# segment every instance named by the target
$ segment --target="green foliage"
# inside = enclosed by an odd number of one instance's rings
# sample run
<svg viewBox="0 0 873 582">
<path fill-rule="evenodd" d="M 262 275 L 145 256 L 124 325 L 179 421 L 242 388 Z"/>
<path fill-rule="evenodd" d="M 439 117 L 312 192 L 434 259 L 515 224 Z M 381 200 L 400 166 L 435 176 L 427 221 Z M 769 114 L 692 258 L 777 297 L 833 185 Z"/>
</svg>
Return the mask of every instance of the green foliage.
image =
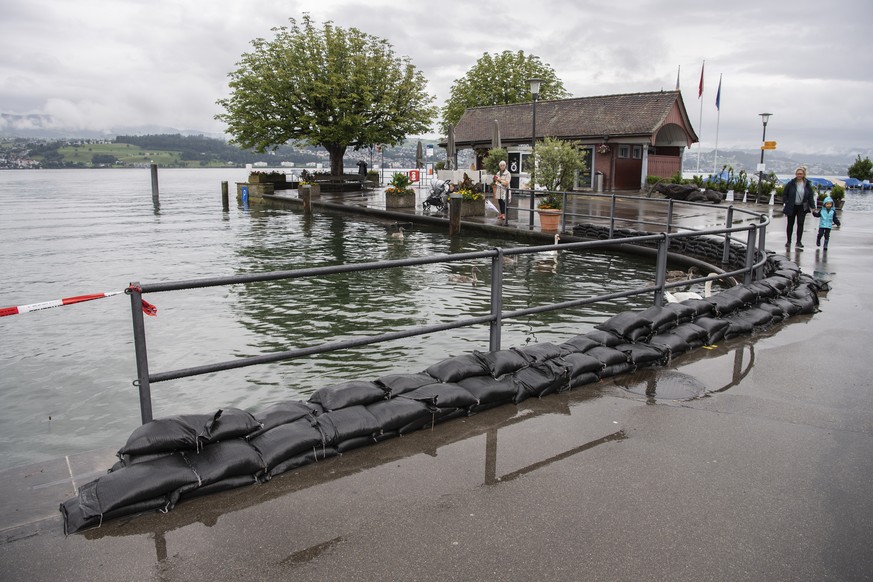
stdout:
<svg viewBox="0 0 873 582">
<path fill-rule="evenodd" d="M 859 153 L 856 160 L 848 169 L 848 176 L 862 181 L 865 180 L 873 180 L 873 161 L 871 161 L 869 157 L 866 157 L 862 160 Z"/>
<path fill-rule="evenodd" d="M 449 124 L 457 124 L 466 109 L 471 107 L 501 105 L 528 102 L 532 101 L 528 79 L 533 78 L 543 79 L 539 95 L 539 99 L 562 99 L 570 96 L 550 65 L 541 62 L 538 56 L 527 55 L 522 51 L 511 51 L 507 50 L 500 53 L 484 53 L 462 79 L 456 80 L 450 89 L 450 96 L 442 110 L 441 130 L 446 135 Z"/>
<path fill-rule="evenodd" d="M 830 196 L 837 204 L 845 198 L 845 189 L 841 186 L 836 183 L 830 191 L 819 191 L 818 196 L 819 203 L 823 201 L 825 197 Z"/>
<path fill-rule="evenodd" d="M 533 178 L 533 183 L 544 187 L 547 191 L 568 190 L 573 187 L 575 178 L 578 172 L 587 170 L 583 152 L 574 143 L 550 137 L 546 137 L 543 141 L 536 145 L 536 169 Z"/>
<path fill-rule="evenodd" d="M 414 193 L 414 190 L 410 187 L 411 181 L 410 177 L 406 174 L 397 172 L 393 175 L 388 187 L 386 190 L 386 194 L 391 195 L 402 195 Z"/>
<path fill-rule="evenodd" d="M 486 171 L 492 174 L 496 174 L 499 170 L 499 161 L 507 161 L 508 153 L 506 149 L 501 147 L 502 148 L 493 148 L 489 149 L 487 154 L 483 161 L 483 165 Z"/>
<path fill-rule="evenodd" d="M 327 22 L 318 29 L 309 16 L 304 14 L 300 23 L 292 17 L 290 27 L 277 27 L 272 41 L 259 38 L 252 41 L 253 51 L 243 54 L 236 70 L 229 73 L 231 96 L 216 102 L 226 110 L 215 118 L 228 124 L 227 131 L 239 146 L 261 152 L 293 140 L 310 145 L 324 147 L 330 155 L 332 175 L 340 175 L 343 169 L 343 157 L 348 146 L 359 150 L 374 144 L 399 145 L 407 135 L 427 131 L 436 113 L 432 103 L 434 98 L 425 92 L 426 80 L 407 57 L 396 57 L 390 44 L 385 40 L 366 34 L 355 28 L 344 29 Z"/>
<path fill-rule="evenodd" d="M 681 171 L 678 171 L 672 175 L 670 179 L 670 183 L 679 184 L 683 184 L 687 182 L 683 179 Z"/>
<path fill-rule="evenodd" d="M 538 204 L 538 208 L 544 210 L 549 209 L 558 210 L 562 209 L 563 201 L 563 197 L 555 192 L 548 191 Z"/>
</svg>

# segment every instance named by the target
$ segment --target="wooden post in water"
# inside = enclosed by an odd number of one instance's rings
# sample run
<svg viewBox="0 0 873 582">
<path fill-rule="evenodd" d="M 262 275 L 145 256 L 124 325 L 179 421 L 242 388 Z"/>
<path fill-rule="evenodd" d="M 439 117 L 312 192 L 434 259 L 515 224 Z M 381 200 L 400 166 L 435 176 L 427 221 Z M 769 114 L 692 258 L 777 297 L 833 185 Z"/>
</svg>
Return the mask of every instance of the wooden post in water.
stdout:
<svg viewBox="0 0 873 582">
<path fill-rule="evenodd" d="M 157 202 L 159 197 L 158 178 L 158 168 L 157 164 L 151 164 L 150 168 L 151 172 L 151 179 L 152 193 L 153 201 Z"/>
<path fill-rule="evenodd" d="M 303 209 L 305 215 L 309 215 L 312 213 L 311 200 L 312 195 L 310 187 L 305 186 L 298 189 L 298 193 L 300 197 L 303 201 Z"/>
<path fill-rule="evenodd" d="M 460 234 L 460 225 L 462 197 L 461 194 L 454 193 L 450 195 L 449 204 L 449 236 L 454 236 Z"/>
<path fill-rule="evenodd" d="M 223 211 L 229 211 L 229 200 L 228 181 L 221 181 L 221 192 Z"/>
</svg>

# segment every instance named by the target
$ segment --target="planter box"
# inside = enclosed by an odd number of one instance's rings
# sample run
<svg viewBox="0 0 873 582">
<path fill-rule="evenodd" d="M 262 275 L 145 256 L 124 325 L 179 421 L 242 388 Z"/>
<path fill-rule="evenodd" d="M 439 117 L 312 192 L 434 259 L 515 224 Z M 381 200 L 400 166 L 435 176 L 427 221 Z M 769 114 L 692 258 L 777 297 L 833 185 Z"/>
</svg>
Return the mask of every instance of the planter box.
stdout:
<svg viewBox="0 0 873 582">
<path fill-rule="evenodd" d="M 414 208 L 416 204 L 416 195 L 414 191 L 403 195 L 391 194 L 385 194 L 386 204 L 386 209 L 409 208 Z"/>
<path fill-rule="evenodd" d="M 249 183 L 260 184 L 266 183 L 275 184 L 282 184 L 286 183 L 286 175 L 282 173 L 262 174 L 250 173 L 249 178 Z"/>
<path fill-rule="evenodd" d="M 560 226 L 561 210 L 547 209 L 542 210 L 538 210 L 540 218 L 541 231 L 546 232 L 557 232 Z"/>
<path fill-rule="evenodd" d="M 485 216 L 485 200 L 484 197 L 479 200 L 469 200 L 463 199 L 461 202 L 461 210 L 460 215 L 461 217 L 474 216 Z"/>
<path fill-rule="evenodd" d="M 299 186 L 298 193 L 300 197 L 304 196 L 308 192 L 311 198 L 319 197 L 321 193 L 321 188 L 319 184 L 311 184 L 307 185 Z"/>
</svg>

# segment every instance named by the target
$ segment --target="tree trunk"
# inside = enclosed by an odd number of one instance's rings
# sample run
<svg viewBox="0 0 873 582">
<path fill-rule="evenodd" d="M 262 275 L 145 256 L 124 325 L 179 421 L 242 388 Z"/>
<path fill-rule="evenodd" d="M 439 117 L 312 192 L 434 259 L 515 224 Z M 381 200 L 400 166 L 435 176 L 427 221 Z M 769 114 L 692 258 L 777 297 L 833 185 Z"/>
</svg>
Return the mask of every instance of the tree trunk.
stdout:
<svg viewBox="0 0 873 582">
<path fill-rule="evenodd" d="M 331 175 L 336 176 L 340 176 L 344 174 L 343 162 L 345 151 L 346 153 L 347 146 L 343 145 L 327 144 L 325 145 L 330 157 Z"/>
</svg>

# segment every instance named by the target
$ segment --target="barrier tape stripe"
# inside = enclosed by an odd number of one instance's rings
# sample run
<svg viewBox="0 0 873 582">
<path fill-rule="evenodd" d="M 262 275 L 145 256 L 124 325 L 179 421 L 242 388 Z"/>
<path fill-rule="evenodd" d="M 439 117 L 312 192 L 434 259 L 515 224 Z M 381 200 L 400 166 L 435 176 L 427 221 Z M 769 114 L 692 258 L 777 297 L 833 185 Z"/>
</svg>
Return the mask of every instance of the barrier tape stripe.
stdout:
<svg viewBox="0 0 873 582">
<path fill-rule="evenodd" d="M 2 308 L 0 308 L 0 317 L 19 314 L 73 304 L 109 297 L 123 293 L 124 291 L 111 292 L 85 295 L 70 297 L 57 300 L 48 301 L 26 305 Z"/>
</svg>

